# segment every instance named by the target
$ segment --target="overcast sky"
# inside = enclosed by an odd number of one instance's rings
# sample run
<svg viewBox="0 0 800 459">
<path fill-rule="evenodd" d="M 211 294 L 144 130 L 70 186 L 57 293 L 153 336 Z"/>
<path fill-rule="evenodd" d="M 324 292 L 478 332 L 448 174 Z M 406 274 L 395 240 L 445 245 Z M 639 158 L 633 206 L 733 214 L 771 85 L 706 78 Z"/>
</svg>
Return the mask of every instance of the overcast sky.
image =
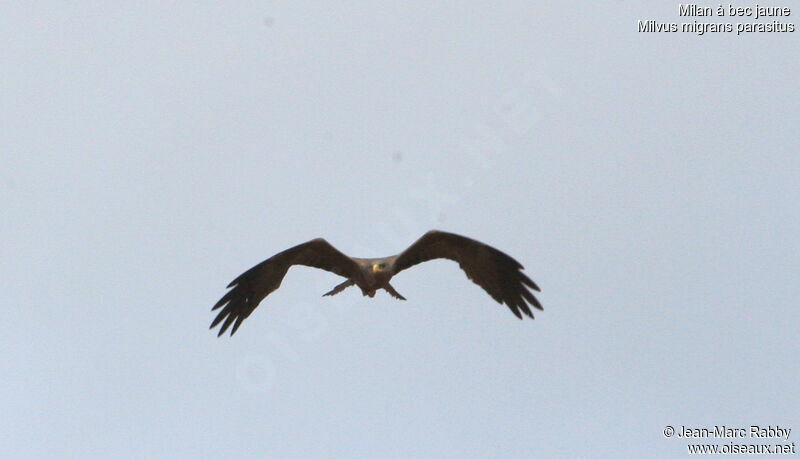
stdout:
<svg viewBox="0 0 800 459">
<path fill-rule="evenodd" d="M 134 2 L 124 6 L 101 2 L 13 2 L 0 14 L 0 167 L 2 308 L 5 326 L 0 338 L 0 457 L 178 457 L 229 456 L 294 457 L 633 457 L 686 455 L 687 439 L 664 438 L 663 428 L 768 425 L 794 428 L 787 443 L 800 442 L 798 238 L 800 234 L 799 33 L 637 33 L 637 20 L 680 21 L 677 3 L 611 2 L 410 2 L 324 6 L 319 2 L 249 2 L 228 3 Z M 542 289 L 536 320 L 519 321 L 447 261 L 429 262 L 399 275 L 392 283 L 409 301 L 401 302 L 380 291 L 372 300 L 354 289 L 322 299 L 341 279 L 324 271 L 296 267 L 230 339 L 209 331 L 211 308 L 235 276 L 278 251 L 321 235 L 350 256 L 373 257 L 396 254 L 432 227 L 482 240 L 516 257 Z"/>
</svg>

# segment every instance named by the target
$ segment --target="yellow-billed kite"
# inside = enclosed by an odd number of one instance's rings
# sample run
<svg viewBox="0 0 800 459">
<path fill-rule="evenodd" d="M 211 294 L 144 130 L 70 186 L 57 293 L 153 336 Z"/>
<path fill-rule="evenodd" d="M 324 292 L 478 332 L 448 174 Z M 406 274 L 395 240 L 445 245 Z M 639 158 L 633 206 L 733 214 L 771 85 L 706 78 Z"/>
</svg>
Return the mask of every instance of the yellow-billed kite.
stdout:
<svg viewBox="0 0 800 459">
<path fill-rule="evenodd" d="M 211 324 L 211 329 L 224 320 L 218 334 L 220 337 L 232 324 L 231 336 L 236 332 L 244 319 L 248 317 L 264 298 L 279 287 L 289 268 L 295 265 L 311 266 L 331 272 L 347 279 L 322 296 L 335 295 L 350 286 L 357 285 L 365 296 L 373 297 L 378 289 L 383 289 L 397 299 L 406 300 L 389 283 L 393 276 L 406 269 L 423 262 L 441 258 L 456 261 L 469 279 L 481 287 L 499 303 L 504 304 L 521 320 L 523 313 L 534 318 L 528 303 L 539 310 L 544 309 L 528 288 L 539 291 L 539 287 L 521 271 L 524 267 L 508 255 L 481 242 L 451 233 L 433 230 L 428 232 L 399 255 L 382 258 L 358 258 L 346 256 L 322 238 L 314 239 L 281 252 L 262 262 L 237 277 L 227 287 L 234 287 L 218 301 L 211 311 L 222 308 Z"/>
</svg>

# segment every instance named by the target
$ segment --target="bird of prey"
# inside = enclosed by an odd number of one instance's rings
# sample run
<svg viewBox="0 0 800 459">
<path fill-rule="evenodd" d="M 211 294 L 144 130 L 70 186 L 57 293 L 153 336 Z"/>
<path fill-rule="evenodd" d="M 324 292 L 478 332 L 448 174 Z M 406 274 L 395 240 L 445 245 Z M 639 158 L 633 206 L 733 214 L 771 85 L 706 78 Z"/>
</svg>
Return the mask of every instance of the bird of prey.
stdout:
<svg viewBox="0 0 800 459">
<path fill-rule="evenodd" d="M 395 290 L 389 282 L 397 273 L 425 261 L 442 258 L 457 262 L 468 278 L 481 287 L 500 304 L 504 304 L 521 320 L 523 313 L 533 319 L 529 304 L 542 311 L 542 306 L 529 289 L 540 291 L 539 287 L 521 271 L 524 267 L 511 257 L 499 250 L 475 240 L 452 233 L 433 230 L 425 234 L 400 254 L 383 258 L 362 258 L 348 257 L 322 238 L 314 239 L 281 252 L 258 264 L 234 279 L 228 286 L 230 290 L 213 306 L 212 311 L 222 308 L 209 327 L 213 328 L 222 322 L 218 335 L 222 336 L 232 324 L 231 337 L 266 296 L 278 289 L 289 268 L 295 265 L 308 266 L 325 270 L 341 276 L 347 279 L 322 296 L 334 295 L 351 286 L 357 285 L 365 296 L 374 297 L 377 290 L 382 289 L 397 299 L 406 300 L 403 296 Z"/>
</svg>

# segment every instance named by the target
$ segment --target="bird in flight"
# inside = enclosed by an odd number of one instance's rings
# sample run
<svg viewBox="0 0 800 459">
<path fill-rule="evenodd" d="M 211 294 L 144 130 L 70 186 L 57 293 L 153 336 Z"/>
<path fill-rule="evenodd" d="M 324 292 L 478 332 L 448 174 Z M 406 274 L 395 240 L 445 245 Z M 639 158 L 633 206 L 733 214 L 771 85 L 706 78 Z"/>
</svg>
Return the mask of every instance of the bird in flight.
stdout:
<svg viewBox="0 0 800 459">
<path fill-rule="evenodd" d="M 314 239 L 281 252 L 258 264 L 236 278 L 227 287 L 231 289 L 213 306 L 212 311 L 222 308 L 211 324 L 210 330 L 222 322 L 218 335 L 222 336 L 232 325 L 231 336 L 235 333 L 241 324 L 255 309 L 263 299 L 278 288 L 287 272 L 294 265 L 308 266 L 325 270 L 341 276 L 347 279 L 322 296 L 334 295 L 353 285 L 360 287 L 364 296 L 374 297 L 377 290 L 382 289 L 399 300 L 406 300 L 389 282 L 393 276 L 402 271 L 425 261 L 442 258 L 457 262 L 468 278 L 481 287 L 496 301 L 507 306 L 520 320 L 523 313 L 533 319 L 529 304 L 542 311 L 542 306 L 529 289 L 540 291 L 539 287 L 522 272 L 523 266 L 511 257 L 499 250 L 475 240 L 452 233 L 433 230 L 428 232 L 398 255 L 382 258 L 362 258 L 348 257 L 322 238 Z"/>
</svg>

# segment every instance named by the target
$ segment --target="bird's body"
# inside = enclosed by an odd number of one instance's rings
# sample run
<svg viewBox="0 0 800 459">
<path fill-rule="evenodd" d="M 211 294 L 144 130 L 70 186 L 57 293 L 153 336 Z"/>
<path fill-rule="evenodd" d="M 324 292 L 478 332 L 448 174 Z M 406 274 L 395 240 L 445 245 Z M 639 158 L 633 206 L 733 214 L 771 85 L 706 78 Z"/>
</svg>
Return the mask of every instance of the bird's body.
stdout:
<svg viewBox="0 0 800 459">
<path fill-rule="evenodd" d="M 522 318 L 520 311 L 533 318 L 528 303 L 538 309 L 543 309 L 538 301 L 527 288 L 539 291 L 539 287 L 522 272 L 523 266 L 506 254 L 485 244 L 456 234 L 437 231 L 429 231 L 406 250 L 395 256 L 380 258 L 357 258 L 344 255 L 323 239 L 318 238 L 283 251 L 255 266 L 238 277 L 227 286 L 233 288 L 219 300 L 212 311 L 224 306 L 211 325 L 210 329 L 225 320 L 219 332 L 219 337 L 233 324 L 231 335 L 267 295 L 278 288 L 288 269 L 294 265 L 303 265 L 326 270 L 347 279 L 322 296 L 334 295 L 353 285 L 358 286 L 364 296 L 374 297 L 378 290 L 383 289 L 397 299 L 406 300 L 389 284 L 394 275 L 421 262 L 439 258 L 446 258 L 457 262 L 471 280 L 480 286 L 498 302 L 506 304 L 518 318 Z"/>
<path fill-rule="evenodd" d="M 339 285 L 329 292 L 322 296 L 329 296 L 338 293 L 345 288 L 354 285 L 358 286 L 361 290 L 364 296 L 374 297 L 377 290 L 383 289 L 399 299 L 406 300 L 397 293 L 389 283 L 390 280 L 393 276 L 393 260 L 395 257 L 365 259 L 352 257 L 352 259 L 358 266 L 358 274 L 351 279 Z"/>
</svg>

